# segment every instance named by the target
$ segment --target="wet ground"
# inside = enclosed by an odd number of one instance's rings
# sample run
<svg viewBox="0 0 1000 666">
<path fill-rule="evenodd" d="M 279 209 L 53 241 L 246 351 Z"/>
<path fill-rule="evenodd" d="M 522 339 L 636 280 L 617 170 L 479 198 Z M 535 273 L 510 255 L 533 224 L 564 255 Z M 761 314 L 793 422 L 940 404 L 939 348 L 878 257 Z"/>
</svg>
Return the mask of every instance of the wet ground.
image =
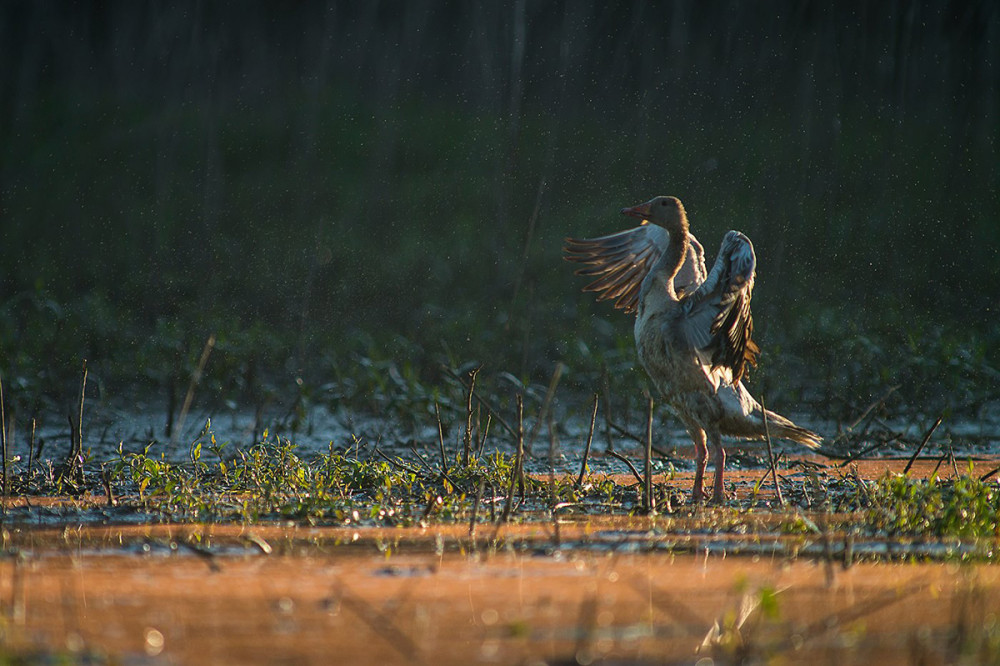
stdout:
<svg viewBox="0 0 1000 666">
<path fill-rule="evenodd" d="M 996 545 L 931 539 L 904 541 L 823 531 L 825 516 L 790 504 L 779 508 L 765 482 L 758 507 L 750 510 L 747 496 L 762 470 L 732 471 L 735 498 L 731 505 L 650 517 L 570 514 L 557 520 L 523 514 L 524 523 L 398 527 L 312 527 L 294 524 L 247 525 L 150 525 L 151 516 L 108 507 L 104 497 L 10 499 L 6 505 L 0 570 L 0 655 L 56 656 L 91 663 L 510 663 L 589 664 L 734 663 L 741 660 L 834 663 L 983 663 L 1000 656 L 1000 569 L 988 564 L 960 564 L 966 554 Z M 868 460 L 850 464 L 865 479 L 901 469 L 906 460 Z M 914 462 L 913 475 L 954 474 L 952 465 L 928 460 Z M 691 485 L 690 472 L 656 477 L 682 494 Z M 792 514 L 818 529 L 791 534 L 781 530 Z M 831 462 L 805 458 L 781 470 L 782 476 L 806 473 L 802 468 Z M 712 530 L 714 521 L 729 522 L 739 515 L 740 529 Z M 1000 465 L 995 459 L 973 461 L 974 473 Z"/>
<path fill-rule="evenodd" d="M 690 445 L 668 415 L 656 421 L 655 481 L 668 503 L 657 517 L 608 516 L 606 507 L 563 506 L 554 521 L 545 511 L 522 508 L 516 525 L 381 527 L 310 527 L 299 524 L 239 525 L 172 525 L 131 505 L 114 507 L 103 496 L 11 498 L 4 503 L 0 565 L 0 659 L 19 656 L 97 663 L 476 663 L 623 664 L 771 662 L 867 663 L 983 663 L 1000 659 L 1000 570 L 989 564 L 958 564 L 990 557 L 997 544 L 941 539 L 898 539 L 826 530 L 821 493 L 809 493 L 811 479 L 835 480 L 850 474 L 867 480 L 902 471 L 912 450 L 888 445 L 876 459 L 849 461 L 802 453 L 792 446 L 776 444 L 779 477 L 790 491 L 779 504 L 761 445 L 728 446 L 727 507 L 688 510 L 685 502 L 693 481 Z M 288 419 L 223 411 L 191 413 L 177 431 L 173 445 L 164 436 L 165 416 L 137 417 L 106 406 L 92 406 L 86 415 L 92 465 L 117 458 L 118 442 L 129 452 L 158 440 L 152 454 L 183 461 L 210 418 L 212 434 L 231 449 L 257 440 L 265 429 L 293 440 L 302 456 L 350 446 L 366 458 L 374 441 L 389 455 L 436 457 L 437 431 L 429 423 L 410 432 L 382 432 L 371 422 L 314 407 L 292 428 Z M 985 420 L 971 436 L 960 422 L 935 431 L 909 472 L 915 477 L 981 475 L 1000 467 L 1000 457 L 990 454 L 1000 440 L 1000 423 Z M 556 440 L 555 473 L 577 475 L 589 422 L 581 415 L 561 415 L 555 440 L 542 428 L 536 437 L 539 449 Z M 620 485 L 636 484 L 625 463 L 605 453 L 606 436 L 599 432 L 587 464 L 595 480 L 610 475 Z M 46 457 L 55 457 L 69 434 L 56 428 L 38 432 L 47 442 Z M 636 439 L 616 433 L 615 448 L 642 468 Z M 526 469 L 545 478 L 550 465 L 547 451 L 537 451 Z M 714 530 L 716 520 L 729 525 L 739 515 L 739 529 Z M 804 529 L 788 534 L 789 517 L 796 517 Z M 837 431 L 831 424 L 804 423 L 825 433 Z M 906 436 L 920 441 L 926 423 Z M 509 454 L 509 441 L 493 444 Z"/>
</svg>

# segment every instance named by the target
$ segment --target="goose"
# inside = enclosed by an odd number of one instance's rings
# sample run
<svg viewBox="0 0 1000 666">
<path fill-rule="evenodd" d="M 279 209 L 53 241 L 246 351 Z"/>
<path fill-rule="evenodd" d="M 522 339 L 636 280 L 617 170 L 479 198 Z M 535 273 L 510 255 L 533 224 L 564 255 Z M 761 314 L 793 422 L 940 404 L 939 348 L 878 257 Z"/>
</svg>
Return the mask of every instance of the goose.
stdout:
<svg viewBox="0 0 1000 666">
<path fill-rule="evenodd" d="M 614 299 L 614 307 L 635 314 L 634 335 L 639 360 L 659 393 L 683 423 L 694 445 L 696 466 L 692 502 L 701 503 L 706 495 L 703 486 L 710 445 L 715 464 L 712 503 L 725 503 L 724 472 L 726 455 L 720 438 L 724 435 L 745 439 L 782 438 L 812 449 L 820 447 L 822 437 L 761 406 L 741 382 L 751 366 L 756 366 L 760 349 L 752 339 L 753 325 L 750 303 L 754 284 L 756 258 L 751 240 L 737 230 L 726 233 L 711 271 L 706 271 L 703 247 L 690 232 L 688 218 L 680 200 L 672 196 L 658 196 L 645 203 L 621 209 L 621 213 L 641 220 L 640 226 L 606 236 L 589 239 L 566 238 L 564 259 L 584 265 L 575 273 L 596 278 L 583 289 L 597 293 L 598 300 Z"/>
</svg>

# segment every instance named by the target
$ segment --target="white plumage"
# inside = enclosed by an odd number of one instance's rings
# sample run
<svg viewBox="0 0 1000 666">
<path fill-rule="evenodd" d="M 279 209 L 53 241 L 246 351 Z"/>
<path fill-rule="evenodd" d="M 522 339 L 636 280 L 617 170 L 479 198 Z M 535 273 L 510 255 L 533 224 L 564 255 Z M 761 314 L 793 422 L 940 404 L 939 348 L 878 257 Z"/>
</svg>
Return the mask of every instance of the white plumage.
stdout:
<svg viewBox="0 0 1000 666">
<path fill-rule="evenodd" d="M 598 300 L 615 299 L 615 307 L 636 313 L 634 332 L 639 359 L 661 395 L 683 422 L 695 446 L 696 470 L 692 500 L 703 499 L 703 480 L 711 444 L 716 466 L 712 501 L 723 502 L 725 453 L 721 441 L 721 434 L 756 440 L 765 437 L 764 410 L 741 383 L 750 365 L 756 365 L 759 349 L 752 339 L 753 325 L 750 303 L 754 284 L 756 259 L 751 241 L 739 231 L 726 233 L 711 271 L 706 271 L 702 246 L 689 231 L 686 213 L 679 199 L 662 196 L 620 212 L 643 220 L 639 227 L 595 239 L 566 239 L 566 259 L 586 265 L 576 273 L 596 277 L 584 290 L 598 292 Z M 767 424 L 770 434 L 816 449 L 822 438 L 768 409 Z"/>
</svg>

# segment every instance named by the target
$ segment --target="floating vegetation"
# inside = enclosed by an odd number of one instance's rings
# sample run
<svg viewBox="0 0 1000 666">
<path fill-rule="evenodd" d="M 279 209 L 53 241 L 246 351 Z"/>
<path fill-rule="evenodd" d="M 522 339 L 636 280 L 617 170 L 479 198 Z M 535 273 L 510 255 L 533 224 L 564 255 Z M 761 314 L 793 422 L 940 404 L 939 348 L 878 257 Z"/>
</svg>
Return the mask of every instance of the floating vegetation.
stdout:
<svg viewBox="0 0 1000 666">
<path fill-rule="evenodd" d="M 1000 536 L 1000 494 L 997 483 L 976 478 L 969 469 L 969 474 L 945 482 L 934 475 L 927 479 L 917 479 L 904 475 L 886 475 L 871 485 L 871 505 L 864 515 L 864 523 L 870 528 L 881 531 L 890 536 L 904 536 L 923 535 L 979 539 L 995 539 Z"/>
</svg>

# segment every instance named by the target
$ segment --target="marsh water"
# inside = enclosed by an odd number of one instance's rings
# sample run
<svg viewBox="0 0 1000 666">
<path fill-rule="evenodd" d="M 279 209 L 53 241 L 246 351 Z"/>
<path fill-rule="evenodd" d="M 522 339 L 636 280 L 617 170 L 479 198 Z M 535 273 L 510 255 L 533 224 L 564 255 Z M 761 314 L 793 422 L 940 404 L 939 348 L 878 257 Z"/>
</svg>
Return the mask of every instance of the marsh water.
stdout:
<svg viewBox="0 0 1000 666">
<path fill-rule="evenodd" d="M 484 506 L 478 523 L 328 526 L 274 519 L 260 524 L 170 524 L 170 517 L 146 512 L 134 502 L 114 507 L 102 496 L 8 498 L 4 505 L 0 578 L 4 647 L 9 653 L 89 663 L 328 663 L 332 654 L 355 663 L 715 663 L 808 659 L 834 663 L 950 663 L 961 657 L 995 654 L 1000 573 L 985 561 L 993 557 L 995 539 L 907 538 L 854 529 L 834 531 L 807 488 L 817 473 L 830 481 L 822 492 L 836 492 L 836 479 L 849 473 L 842 461 L 779 446 L 781 477 L 793 490 L 779 507 L 769 483 L 760 483 L 767 467 L 760 446 L 733 447 L 728 478 L 735 496 L 726 508 L 683 508 L 693 478 L 689 443 L 667 414 L 657 416 L 654 433 L 668 453 L 654 465 L 655 479 L 683 509 L 651 517 L 618 514 L 582 503 L 552 511 L 546 502 L 522 504 L 517 524 L 499 524 Z M 268 436 L 288 438 L 303 457 L 328 452 L 332 446 L 367 459 L 378 450 L 405 459 L 437 456 L 437 424 L 387 431 L 374 415 L 363 418 L 318 407 L 298 414 L 294 426 L 278 412 L 272 415 L 234 410 L 191 411 L 171 444 L 164 435 L 165 413 L 89 405 L 86 425 L 92 465 L 153 444 L 149 454 L 185 462 L 194 444 L 227 443 L 231 450 Z M 941 456 L 965 423 L 938 431 L 909 471 L 916 478 L 986 473 L 1000 464 L 989 452 L 1000 426 L 983 420 L 967 448 L 953 447 L 947 464 Z M 561 412 L 554 440 L 543 426 L 529 474 L 549 472 L 548 443 L 556 442 L 555 473 L 577 474 L 590 424 L 585 415 Z M 850 473 L 867 480 L 902 471 L 909 451 L 888 445 L 890 455 L 850 462 Z M 624 463 L 603 453 L 606 440 L 598 433 L 588 466 L 592 476 L 635 485 Z M 57 455 L 69 432 L 41 429 L 47 457 Z M 638 441 L 616 432 L 615 447 L 639 463 Z M 447 451 L 457 454 L 460 431 L 446 435 Z M 494 446 L 509 452 L 511 443 L 498 434 Z"/>
<path fill-rule="evenodd" d="M 562 545 L 554 544 L 551 525 L 507 526 L 474 539 L 460 527 L 372 529 L 365 530 L 294 526 L 146 525 L 27 530 L 11 527 L 3 533 L 10 556 L 0 560 L 0 596 L 4 601 L 4 646 L 22 653 L 54 649 L 77 661 L 133 663 L 325 663 L 334 657 L 354 663 L 692 663 L 705 658 L 727 663 L 743 659 L 819 660 L 823 663 L 944 663 L 993 635 L 989 623 L 1000 611 L 1000 572 L 989 566 L 926 563 L 901 566 L 861 561 L 848 567 L 835 561 L 770 552 L 733 557 L 707 534 L 692 551 L 581 548 L 626 535 L 653 543 L 657 519 L 591 519 L 561 524 Z"/>
<path fill-rule="evenodd" d="M 267 410 L 244 409 L 230 405 L 193 409 L 182 418 L 141 400 L 126 404 L 120 401 L 87 402 L 85 417 L 85 450 L 95 463 L 116 459 L 119 451 L 137 452 L 149 447 L 151 454 L 175 461 L 188 461 L 192 446 L 200 443 L 206 456 L 214 440 L 223 457 L 267 437 L 291 442 L 299 455 L 306 457 L 335 450 L 350 450 L 363 457 L 371 456 L 375 448 L 406 458 L 418 455 L 438 457 L 439 435 L 434 413 L 410 419 L 386 418 L 374 413 L 320 405 L 304 408 L 280 406 Z M 909 457 L 935 418 L 908 415 L 877 420 L 862 433 L 855 423 L 849 449 L 843 447 L 852 428 L 807 414 L 789 413 L 797 423 L 823 434 L 827 442 L 840 443 L 839 455 L 846 458 L 881 440 L 884 445 L 871 455 L 883 457 Z M 578 471 L 588 436 L 590 420 L 585 399 L 570 407 L 554 404 L 555 418 L 536 424 L 534 414 L 525 414 L 525 430 L 534 444 L 534 455 L 528 458 L 528 467 L 540 472 L 549 470 L 549 445 L 554 445 L 554 470 L 565 474 Z M 1000 450 L 1000 406 L 983 409 L 976 417 L 952 417 L 936 428 L 921 449 L 921 456 L 934 457 L 949 453 L 960 459 L 980 457 Z M 621 461 L 599 455 L 611 443 L 617 451 L 637 453 L 645 433 L 645 414 L 634 414 L 625 422 L 609 430 L 599 414 L 591 444 L 595 456 L 587 461 L 592 470 L 611 473 L 629 471 Z M 686 469 L 690 462 L 690 441 L 679 421 L 665 408 L 656 408 L 652 442 L 661 455 L 655 465 Z M 64 420 L 54 413 L 38 427 L 34 438 L 43 445 L 43 457 L 58 458 L 68 450 L 71 433 Z M 479 443 L 485 451 L 513 451 L 513 439 L 497 425 Z M 465 423 L 450 427 L 455 418 L 445 420 L 443 440 L 446 451 L 455 456 L 460 448 Z M 27 458 L 27 437 L 23 424 L 8 435 L 11 454 Z M 747 452 L 750 458 L 764 456 L 763 444 L 729 442 L 728 448 Z M 778 453 L 800 451 L 795 445 L 775 441 Z"/>
</svg>

